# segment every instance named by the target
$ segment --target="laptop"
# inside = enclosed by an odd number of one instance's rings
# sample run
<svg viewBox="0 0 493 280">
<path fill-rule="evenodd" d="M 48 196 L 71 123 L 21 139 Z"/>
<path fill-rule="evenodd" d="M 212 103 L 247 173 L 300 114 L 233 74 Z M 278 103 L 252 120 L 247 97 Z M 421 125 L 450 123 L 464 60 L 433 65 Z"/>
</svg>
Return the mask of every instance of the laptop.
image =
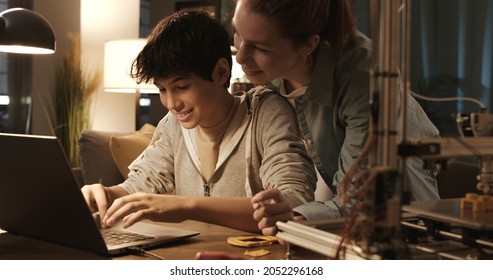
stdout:
<svg viewBox="0 0 493 280">
<path fill-rule="evenodd" d="M 195 236 L 198 232 L 170 227 L 155 223 L 150 223 L 142 221 L 126 229 L 120 226 L 100 230 L 84 199 L 63 149 L 57 138 L 52 136 L 43 136 L 0 133 L 0 228 L 12 234 L 16 234 L 74 248 L 85 250 L 108 256 L 125 253 L 132 250 L 154 246 Z M 126 231 L 126 235 L 139 237 L 137 241 L 112 245 L 106 245 L 101 232 L 110 231 Z"/>
</svg>

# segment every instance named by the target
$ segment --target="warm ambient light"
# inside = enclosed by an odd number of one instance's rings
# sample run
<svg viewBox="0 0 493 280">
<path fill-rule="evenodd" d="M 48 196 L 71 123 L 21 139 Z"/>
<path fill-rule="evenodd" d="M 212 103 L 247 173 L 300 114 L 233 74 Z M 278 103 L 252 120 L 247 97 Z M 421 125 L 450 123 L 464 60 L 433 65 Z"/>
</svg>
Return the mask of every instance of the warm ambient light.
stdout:
<svg viewBox="0 0 493 280">
<path fill-rule="evenodd" d="M 5 95 L 0 95 L 0 105 L 6 106 L 4 105 L 9 105 L 10 101 L 9 96 Z"/>
<path fill-rule="evenodd" d="M 154 84 L 137 84 L 135 80 L 130 75 L 131 65 L 134 59 L 135 59 L 146 43 L 146 39 L 131 39 L 127 40 L 119 40 L 109 41 L 105 43 L 104 52 L 104 89 L 106 92 L 129 93 L 160 93 Z"/>
<path fill-rule="evenodd" d="M 4 52 L 28 54 L 51 54 L 55 52 L 55 37 L 53 29 L 46 19 L 33 11 L 21 8 L 12 8 L 0 13 L 0 51 Z"/>
</svg>

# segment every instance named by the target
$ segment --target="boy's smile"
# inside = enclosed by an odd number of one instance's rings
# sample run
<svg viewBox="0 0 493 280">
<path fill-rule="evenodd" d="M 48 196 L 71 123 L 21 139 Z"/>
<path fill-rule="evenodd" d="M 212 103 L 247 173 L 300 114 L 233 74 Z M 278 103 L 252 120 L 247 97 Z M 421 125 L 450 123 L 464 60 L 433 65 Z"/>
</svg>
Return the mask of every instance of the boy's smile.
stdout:
<svg viewBox="0 0 493 280">
<path fill-rule="evenodd" d="M 180 122 L 184 128 L 191 129 L 199 125 L 203 127 L 211 127 L 222 121 L 229 111 L 233 98 L 220 82 L 206 80 L 196 75 L 191 74 L 187 76 L 174 76 L 169 78 L 156 80 L 155 84 L 160 91 L 160 98 L 162 103 Z"/>
</svg>

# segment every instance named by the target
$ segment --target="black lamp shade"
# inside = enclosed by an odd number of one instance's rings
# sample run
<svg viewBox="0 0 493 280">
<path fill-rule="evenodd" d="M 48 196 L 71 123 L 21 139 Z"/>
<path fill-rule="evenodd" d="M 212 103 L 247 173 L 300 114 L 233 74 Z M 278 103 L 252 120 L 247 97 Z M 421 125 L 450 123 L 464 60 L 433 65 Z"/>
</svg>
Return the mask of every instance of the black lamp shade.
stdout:
<svg viewBox="0 0 493 280">
<path fill-rule="evenodd" d="M 21 8 L 12 8 L 0 13 L 0 51 L 16 53 L 45 54 L 50 54 L 55 52 L 55 37 L 53 29 L 46 19 L 45 19 L 40 15 L 30 10 Z"/>
</svg>

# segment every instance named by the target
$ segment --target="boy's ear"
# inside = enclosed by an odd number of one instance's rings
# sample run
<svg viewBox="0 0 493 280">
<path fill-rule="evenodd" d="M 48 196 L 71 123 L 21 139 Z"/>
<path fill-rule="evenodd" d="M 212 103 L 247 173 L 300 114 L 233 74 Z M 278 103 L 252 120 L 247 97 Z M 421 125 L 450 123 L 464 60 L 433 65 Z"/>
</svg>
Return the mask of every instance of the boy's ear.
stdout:
<svg viewBox="0 0 493 280">
<path fill-rule="evenodd" d="M 316 49 L 320 42 L 320 36 L 315 34 L 311 36 L 310 37 L 306 42 L 305 47 L 304 45 L 305 50 L 307 53 L 311 53 Z"/>
<path fill-rule="evenodd" d="M 213 80 L 218 82 L 222 84 L 225 84 L 230 78 L 230 66 L 228 62 L 225 58 L 220 58 L 217 62 L 212 75 Z"/>
</svg>

